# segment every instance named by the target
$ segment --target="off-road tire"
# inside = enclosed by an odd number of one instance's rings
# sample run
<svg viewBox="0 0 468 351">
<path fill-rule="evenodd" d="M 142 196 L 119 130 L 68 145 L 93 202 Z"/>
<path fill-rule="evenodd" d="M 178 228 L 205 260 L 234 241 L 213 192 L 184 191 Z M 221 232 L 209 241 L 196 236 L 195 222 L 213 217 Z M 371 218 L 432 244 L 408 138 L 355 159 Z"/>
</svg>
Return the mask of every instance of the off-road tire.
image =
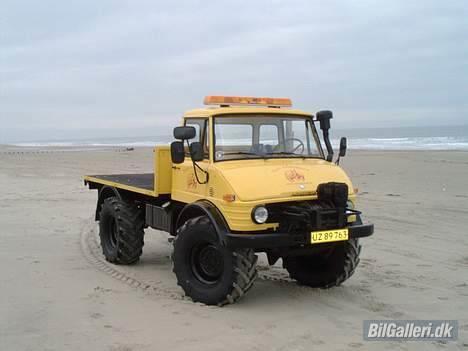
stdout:
<svg viewBox="0 0 468 351">
<path fill-rule="evenodd" d="M 178 229 L 176 238 L 173 242 L 174 247 L 172 256 L 173 270 L 177 279 L 177 283 L 193 301 L 211 305 L 223 305 L 236 302 L 240 298 L 251 288 L 257 276 L 256 264 L 257 257 L 252 249 L 242 249 L 230 250 L 222 243 L 208 217 L 200 216 L 188 220 Z M 204 281 L 197 272 L 196 265 L 193 261 L 193 252 L 201 245 L 211 246 L 217 253 L 223 271 L 212 281 Z"/>
<path fill-rule="evenodd" d="M 107 261 L 116 264 L 128 265 L 137 262 L 141 256 L 144 243 L 144 216 L 142 210 L 134 204 L 121 200 L 116 197 L 110 197 L 105 199 L 101 207 L 99 227 L 99 233 L 102 250 Z"/>
<path fill-rule="evenodd" d="M 305 256 L 295 256 L 283 258 L 283 267 L 287 269 L 291 278 L 296 280 L 299 284 L 317 288 L 330 288 L 339 285 L 352 276 L 360 261 L 359 257 L 361 249 L 358 239 L 351 239 L 342 243 L 338 243 L 333 246 L 332 250 L 324 253 L 316 254 Z"/>
</svg>

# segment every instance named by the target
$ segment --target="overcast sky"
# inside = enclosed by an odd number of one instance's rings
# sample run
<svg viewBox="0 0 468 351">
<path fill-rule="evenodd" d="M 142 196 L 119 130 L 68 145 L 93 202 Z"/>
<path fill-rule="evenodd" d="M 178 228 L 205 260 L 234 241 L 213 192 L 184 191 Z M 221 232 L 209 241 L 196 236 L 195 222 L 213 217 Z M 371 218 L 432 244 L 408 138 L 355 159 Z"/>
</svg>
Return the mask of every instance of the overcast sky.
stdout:
<svg viewBox="0 0 468 351">
<path fill-rule="evenodd" d="M 468 0 L 370 1 L 145 1 L 86 0 L 74 1 L 35 1 L 1 0 L 0 8 L 0 142 L 67 137 L 154 135 L 176 124 L 185 109 L 201 106 L 204 95 L 220 94 L 291 97 L 295 106 L 311 111 L 330 109 L 335 112 L 334 125 L 340 127 L 372 127 L 459 124 L 468 124 Z"/>
</svg>

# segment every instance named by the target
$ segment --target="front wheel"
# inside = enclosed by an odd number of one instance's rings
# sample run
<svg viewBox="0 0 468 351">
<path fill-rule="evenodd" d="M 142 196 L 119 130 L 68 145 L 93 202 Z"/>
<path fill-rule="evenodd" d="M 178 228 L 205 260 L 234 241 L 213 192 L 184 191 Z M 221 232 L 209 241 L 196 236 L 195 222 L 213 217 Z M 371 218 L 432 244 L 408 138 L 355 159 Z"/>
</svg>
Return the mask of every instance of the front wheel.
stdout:
<svg viewBox="0 0 468 351">
<path fill-rule="evenodd" d="M 299 284 L 317 288 L 330 288 L 339 285 L 352 276 L 359 262 L 359 258 L 361 247 L 357 239 L 351 239 L 345 242 L 335 244 L 329 249 L 310 255 L 286 257 L 283 258 L 283 265 L 289 273 L 291 278 L 296 280 Z"/>
<path fill-rule="evenodd" d="M 182 287 L 186 295 L 196 302 L 201 302 L 208 305 L 223 305 L 229 303 L 233 303 L 243 296 L 252 286 L 257 275 L 256 266 L 257 257 L 252 249 L 244 249 L 230 250 L 221 243 L 214 228 L 207 216 L 199 216 L 185 222 L 178 231 L 174 243 L 174 248 L 172 257 L 173 263 L 173 270 L 177 278 L 178 285 Z"/>
</svg>

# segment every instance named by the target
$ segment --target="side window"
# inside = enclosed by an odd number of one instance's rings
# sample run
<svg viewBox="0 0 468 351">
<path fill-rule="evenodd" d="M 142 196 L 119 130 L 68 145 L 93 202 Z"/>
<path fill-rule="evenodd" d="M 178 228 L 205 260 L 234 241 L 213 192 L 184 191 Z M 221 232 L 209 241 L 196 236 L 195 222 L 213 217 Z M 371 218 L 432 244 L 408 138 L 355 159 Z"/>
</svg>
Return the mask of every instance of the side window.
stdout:
<svg viewBox="0 0 468 351">
<path fill-rule="evenodd" d="M 296 154 L 315 155 L 320 155 L 318 150 L 315 142 L 311 142 L 311 131 L 310 126 L 308 121 L 294 120 L 290 120 L 286 119 L 283 121 L 284 139 L 284 143 L 282 151 L 289 152 Z"/>
<path fill-rule="evenodd" d="M 192 126 L 195 128 L 196 132 L 195 138 L 188 141 L 190 142 L 194 141 L 201 142 L 204 146 L 205 154 L 205 158 L 209 158 L 208 139 L 209 138 L 208 133 L 208 119 L 200 118 L 188 118 L 185 122 L 185 126 Z M 187 156 L 188 154 L 188 150 L 185 146 Z"/>
<path fill-rule="evenodd" d="M 196 132 L 194 139 L 189 140 L 192 141 L 202 141 L 203 129 L 204 122 L 203 120 L 187 119 L 185 125 L 187 126 L 191 126 L 195 128 Z"/>
</svg>

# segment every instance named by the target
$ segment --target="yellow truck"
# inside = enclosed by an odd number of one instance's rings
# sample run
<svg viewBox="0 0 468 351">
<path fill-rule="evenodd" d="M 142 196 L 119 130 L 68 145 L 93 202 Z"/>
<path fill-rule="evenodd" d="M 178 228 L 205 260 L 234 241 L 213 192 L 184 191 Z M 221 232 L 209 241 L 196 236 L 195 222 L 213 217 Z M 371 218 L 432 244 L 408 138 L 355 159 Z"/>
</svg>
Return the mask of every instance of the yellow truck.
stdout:
<svg viewBox="0 0 468 351">
<path fill-rule="evenodd" d="M 292 108 L 291 99 L 220 96 L 207 96 L 204 101 L 206 107 L 185 112 L 181 126 L 174 128 L 174 143 L 154 148 L 154 172 L 146 174 L 85 175 L 85 186 L 99 190 L 95 218 L 99 223 L 100 240 L 105 259 L 115 264 L 133 264 L 140 259 L 144 243 L 144 229 L 150 227 L 174 235 L 172 259 L 174 272 L 178 283 L 187 295 L 195 301 L 211 305 L 221 305 L 235 302 L 251 288 L 257 276 L 257 253 L 266 252 L 269 264 L 273 266 L 281 257 L 283 266 L 299 284 L 317 288 L 328 288 L 339 285 L 353 274 L 358 264 L 361 249 L 359 238 L 372 235 L 374 228 L 372 224 L 363 224 L 360 212 L 355 208 L 356 192 L 349 178 L 339 165 L 339 158 L 346 155 L 346 138 L 341 138 L 338 158 L 333 163 L 333 151 L 329 138 L 331 111 L 321 111 L 314 114 Z M 322 141 L 317 130 L 317 126 L 322 130 Z"/>
</svg>

